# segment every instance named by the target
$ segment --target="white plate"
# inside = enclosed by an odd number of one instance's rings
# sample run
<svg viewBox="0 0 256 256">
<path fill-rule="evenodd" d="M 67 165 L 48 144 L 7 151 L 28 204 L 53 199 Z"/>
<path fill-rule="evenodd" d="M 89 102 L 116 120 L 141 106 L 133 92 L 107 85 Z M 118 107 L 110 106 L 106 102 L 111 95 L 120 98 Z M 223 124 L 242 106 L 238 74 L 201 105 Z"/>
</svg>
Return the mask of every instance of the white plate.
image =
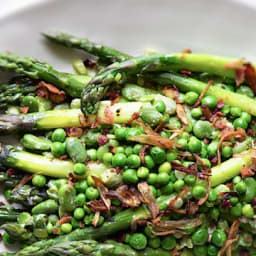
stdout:
<svg viewBox="0 0 256 256">
<path fill-rule="evenodd" d="M 246 57 L 250 59 L 256 59 L 256 49 L 255 45 L 256 39 L 255 26 L 256 28 L 255 10 L 248 5 L 226 0 L 116 0 L 49 0 L 32 6 L 16 13 L 0 19 L 0 51 L 8 50 L 26 56 L 33 56 L 49 62 L 60 70 L 71 71 L 71 60 L 76 57 L 83 56 L 81 52 L 71 50 L 48 43 L 40 36 L 40 32 L 53 28 L 62 29 L 117 48 L 132 54 L 142 54 L 146 48 L 152 48 L 162 51 L 174 52 L 189 48 L 196 52 L 200 52 L 241 57 Z M 0 251 L 5 250 L 1 246 Z"/>
</svg>

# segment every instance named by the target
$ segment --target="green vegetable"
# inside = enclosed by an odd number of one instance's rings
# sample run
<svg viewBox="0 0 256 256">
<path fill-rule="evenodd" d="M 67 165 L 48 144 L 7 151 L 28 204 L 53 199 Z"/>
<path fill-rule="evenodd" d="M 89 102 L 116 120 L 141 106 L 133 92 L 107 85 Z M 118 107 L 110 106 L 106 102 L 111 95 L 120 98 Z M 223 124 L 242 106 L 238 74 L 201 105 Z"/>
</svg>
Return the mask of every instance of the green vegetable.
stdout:
<svg viewBox="0 0 256 256">
<path fill-rule="evenodd" d="M 45 138 L 41 137 L 37 137 L 31 134 L 27 134 L 22 138 L 21 143 L 23 146 L 23 147 L 27 149 L 37 151 L 35 150 L 42 151 L 47 151 L 51 149 L 51 145 L 52 145 L 51 141 Z"/>
<path fill-rule="evenodd" d="M 66 91 L 70 95 L 74 97 L 80 97 L 83 86 L 90 81 L 90 77 L 86 76 L 82 76 L 55 71 L 49 64 L 37 60 L 32 58 L 22 58 L 16 55 L 9 53 L 0 53 L 0 68 L 4 71 L 13 71 L 19 74 L 23 74 L 33 79 L 40 79 L 53 84 Z"/>
<path fill-rule="evenodd" d="M 145 248 L 147 244 L 147 239 L 145 235 L 141 233 L 135 233 L 133 234 L 132 234 L 129 240 L 129 242 L 130 246 L 137 250 L 141 250 L 145 249 Z"/>
<path fill-rule="evenodd" d="M 85 162 L 86 158 L 87 158 L 87 154 L 85 148 L 85 147 L 78 138 L 72 137 L 70 137 L 66 139 L 66 144 L 67 152 L 68 154 L 75 163 L 80 163 Z"/>
<path fill-rule="evenodd" d="M 218 247 L 222 247 L 224 244 L 226 240 L 227 239 L 226 234 L 223 230 L 217 229 L 213 232 L 212 236 L 211 241 L 214 245 Z"/>
<path fill-rule="evenodd" d="M 58 205 L 57 202 L 51 199 L 44 201 L 38 204 L 32 208 L 32 211 L 31 209 L 32 214 L 45 214 L 56 213 L 58 209 Z"/>
<path fill-rule="evenodd" d="M 60 188 L 58 192 L 59 203 L 63 210 L 64 209 L 66 211 L 72 211 L 74 210 L 76 206 L 75 202 L 76 196 L 76 192 L 75 188 L 72 187 L 72 188 L 67 184 L 63 184 Z"/>
</svg>

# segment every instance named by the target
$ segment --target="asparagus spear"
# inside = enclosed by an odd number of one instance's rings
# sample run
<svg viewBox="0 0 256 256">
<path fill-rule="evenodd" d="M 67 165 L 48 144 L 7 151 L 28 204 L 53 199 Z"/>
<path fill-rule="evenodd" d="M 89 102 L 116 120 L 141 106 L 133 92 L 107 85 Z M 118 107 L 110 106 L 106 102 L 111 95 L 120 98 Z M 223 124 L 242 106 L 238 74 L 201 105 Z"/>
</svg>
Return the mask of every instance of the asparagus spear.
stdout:
<svg viewBox="0 0 256 256">
<path fill-rule="evenodd" d="M 57 159 L 53 159 L 48 157 L 27 152 L 17 149 L 12 146 L 8 145 L 1 145 L 2 149 L 0 153 L 0 164 L 10 167 L 26 171 L 27 172 L 45 174 L 43 175 L 59 178 L 63 178 L 68 177 L 68 174 L 72 172 L 74 168 L 74 163 L 70 161 L 66 161 Z M 88 162 L 87 167 L 87 176 L 92 174 L 98 177 L 108 186 L 119 184 L 121 181 L 121 175 L 109 170 L 109 167 L 101 163 Z M 16 190 L 12 198 L 21 201 L 26 198 L 30 198 L 29 196 L 31 192 L 34 196 L 33 190 L 25 187 L 25 185 L 22 191 Z"/>
<path fill-rule="evenodd" d="M 21 80 L 7 84 L 4 84 L 0 85 L 0 109 L 5 109 L 7 108 L 9 104 L 13 105 L 17 103 L 21 100 L 23 96 L 25 96 L 29 94 L 34 94 L 36 87 L 34 86 L 34 82 L 31 80 L 25 79 L 21 79 Z"/>
<path fill-rule="evenodd" d="M 14 131 L 26 130 L 27 131 L 36 130 L 40 130 L 56 128 L 61 128 L 79 126 L 77 127 L 81 127 L 80 118 L 83 118 L 83 115 L 79 109 L 73 109 L 69 110 L 58 110 L 42 112 L 38 112 L 25 115 L 4 115 L 0 116 L 0 133 L 11 133 Z M 97 117 L 100 117 L 103 121 L 106 120 L 105 112 L 107 107 L 114 114 L 114 123 L 127 123 L 131 118 L 134 112 L 139 112 L 144 103 L 139 102 L 117 103 L 111 106 L 111 101 L 102 101 L 98 110 Z M 96 120 L 94 115 L 90 115 L 85 121 L 87 125 L 92 123 Z"/>
<path fill-rule="evenodd" d="M 52 66 L 44 62 L 40 62 L 33 58 L 22 58 L 16 55 L 8 53 L 0 53 L 0 69 L 4 71 L 13 71 L 19 74 L 23 74 L 33 79 L 41 79 L 53 84 L 59 87 L 67 92 L 71 96 L 76 97 L 80 97 L 83 86 L 89 82 L 91 78 L 87 76 L 82 76 L 61 72 L 54 70 Z"/>
<path fill-rule="evenodd" d="M 161 71 L 167 71 L 185 69 L 196 71 L 207 71 L 210 73 L 234 78 L 235 74 L 235 70 L 225 68 L 225 64 L 235 60 L 233 59 L 209 56 L 207 55 L 195 55 L 194 57 L 189 54 L 184 55 L 180 54 L 155 54 L 147 56 L 138 57 L 122 62 L 113 64 L 109 66 L 93 78 L 84 88 L 82 94 L 81 105 L 82 111 L 86 114 L 91 114 L 96 113 L 99 103 L 109 88 L 111 84 L 118 82 L 119 83 L 125 83 L 128 79 L 141 73 Z M 202 66 L 201 65 L 205 62 L 200 62 L 202 59 L 209 62 Z"/>
<path fill-rule="evenodd" d="M 70 48 L 74 48 L 83 50 L 90 54 L 98 56 L 101 61 L 107 64 L 109 64 L 117 61 L 119 62 L 131 58 L 131 56 L 127 54 L 121 52 L 115 49 L 99 44 L 95 43 L 83 38 L 80 38 L 76 36 L 68 34 L 68 33 L 56 31 L 49 31 L 49 32 L 42 33 L 45 37 L 55 42 Z"/>
<path fill-rule="evenodd" d="M 19 214 L 22 210 L 22 209 L 11 207 L 13 206 L 5 205 L 1 205 L 0 208 L 0 222 L 7 222 L 16 221 Z"/>
<path fill-rule="evenodd" d="M 155 256 L 159 255 L 164 256 L 169 256 L 171 253 L 162 249 L 152 249 L 148 248 L 142 251 L 137 251 L 133 249 L 129 246 L 125 244 L 112 241 L 99 242 L 92 240 L 83 240 L 81 241 L 74 241 L 61 243 L 53 246 L 48 249 L 48 252 L 58 256 L 72 255 L 73 256 L 81 256 L 85 255 L 90 256 L 102 255 L 111 256 Z"/>
<path fill-rule="evenodd" d="M 205 95 L 211 95 L 223 100 L 225 104 L 227 104 L 231 106 L 238 107 L 252 115 L 256 116 L 256 101 L 248 96 L 240 94 L 230 91 L 224 89 L 213 85 L 211 85 L 207 91 Z M 208 85 L 205 83 L 192 78 L 185 78 L 184 76 L 174 73 L 168 73 L 164 73 L 157 76 L 153 75 L 146 75 L 145 78 L 163 85 L 169 84 L 173 84 L 177 86 L 181 91 L 185 92 L 192 91 L 196 92 L 200 94 L 204 89 Z"/>
<path fill-rule="evenodd" d="M 186 69 L 197 72 L 205 72 L 235 79 L 235 73 L 233 69 L 226 68 L 226 64 L 230 63 L 235 62 L 243 64 L 243 60 L 241 59 L 204 54 L 186 53 L 175 53 L 171 54 L 181 60 L 171 67 L 174 70 Z M 82 38 L 62 32 L 58 31 L 50 32 L 42 33 L 45 37 L 53 41 L 71 48 L 76 48 L 80 49 L 97 56 L 106 62 L 112 63 L 118 61 L 118 62 L 126 60 L 132 58 L 132 56 L 109 47 L 102 45 L 96 44 L 92 42 L 87 39 Z M 256 66 L 256 64 L 253 65 Z"/>
</svg>

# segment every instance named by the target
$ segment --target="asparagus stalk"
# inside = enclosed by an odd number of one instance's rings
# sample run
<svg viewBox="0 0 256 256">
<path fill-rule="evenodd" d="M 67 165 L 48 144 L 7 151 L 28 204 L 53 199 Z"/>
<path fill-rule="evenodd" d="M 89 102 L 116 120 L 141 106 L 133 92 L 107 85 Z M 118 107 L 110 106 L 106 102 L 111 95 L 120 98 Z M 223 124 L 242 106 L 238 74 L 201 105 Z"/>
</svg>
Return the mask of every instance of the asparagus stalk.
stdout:
<svg viewBox="0 0 256 256">
<path fill-rule="evenodd" d="M 25 248 L 17 253 L 16 256 L 37 256 L 46 254 L 48 249 L 52 246 L 61 243 L 66 243 L 72 241 L 77 241 L 91 239 L 99 239 L 103 238 L 120 231 L 128 229 L 133 219 L 147 219 L 151 217 L 151 214 L 147 207 L 143 205 L 135 210 L 131 209 L 126 210 L 121 212 L 114 216 L 111 221 L 104 222 L 104 224 L 98 228 L 90 227 L 82 229 L 78 229 L 74 231 L 67 235 L 57 237 L 57 238 L 45 241 L 41 241 L 37 242 L 32 245 Z M 212 186 L 216 186 L 226 181 L 232 177 L 238 175 L 241 169 L 241 166 L 248 166 L 252 163 L 252 159 L 245 155 L 244 157 L 234 158 L 222 163 L 221 165 L 214 167 L 212 171 L 211 182 Z M 157 199 L 157 202 L 160 210 L 164 210 L 168 205 L 171 199 L 172 199 L 172 195 L 165 195 L 167 196 L 162 196 Z"/>
<path fill-rule="evenodd" d="M 53 67 L 48 64 L 44 62 L 40 62 L 33 58 L 22 58 L 16 55 L 8 53 L 0 53 L 0 69 L 4 71 L 12 71 L 21 74 L 25 75 L 33 79 L 41 79 L 53 84 L 64 90 L 71 96 L 76 97 L 80 97 L 83 86 L 89 82 L 91 78 L 87 76 L 75 75 L 57 71 L 53 69 Z"/>
<path fill-rule="evenodd" d="M 11 207 L 13 206 L 5 205 L 1 205 L 0 208 L 0 222 L 9 222 L 16 221 L 19 214 L 22 210 L 22 209 Z"/>
<path fill-rule="evenodd" d="M 56 159 L 23 151 L 15 148 L 9 145 L 1 145 L 2 149 L 0 153 L 0 164 L 13 168 L 21 170 L 32 173 L 39 173 L 44 175 L 53 177 L 58 178 L 66 178 L 73 171 L 74 167 L 74 163 L 70 161 Z M 89 162 L 87 165 L 87 175 L 92 175 L 99 177 L 107 186 L 111 186 L 121 183 L 121 175 L 111 171 L 109 167 L 101 163 Z M 19 193 L 19 189 L 14 192 L 17 192 L 10 197 L 15 201 L 19 199 L 20 203 L 27 198 L 33 200 L 28 196 L 34 194 L 33 189 L 29 189 L 28 185 L 24 185 L 26 186 L 20 187 L 24 190 Z"/>
<path fill-rule="evenodd" d="M 40 130 L 57 128 L 74 127 L 74 126 L 81 127 L 80 119 L 84 117 L 82 113 L 79 109 L 72 109 L 70 110 L 58 110 L 42 112 L 37 112 L 25 115 L 4 115 L 0 116 L 0 133 L 11 133 L 14 131 L 26 130 L 27 131 L 36 130 Z M 106 120 L 105 112 L 107 107 L 114 114 L 114 123 L 127 123 L 135 112 L 139 112 L 144 103 L 139 102 L 117 103 L 111 106 L 110 100 L 101 102 L 98 110 L 97 117 L 100 117 L 102 121 Z M 90 115 L 90 116 L 84 120 L 87 126 L 95 121 L 96 116 Z"/>
<path fill-rule="evenodd" d="M 225 68 L 225 64 L 235 60 L 234 59 L 217 57 L 205 55 L 199 55 L 192 56 L 189 54 L 154 54 L 152 55 L 133 58 L 123 62 L 113 64 L 109 66 L 97 75 L 84 87 L 81 102 L 82 111 L 86 114 L 91 114 L 96 113 L 100 101 L 113 83 L 120 82 L 124 83 L 131 77 L 142 73 L 162 71 L 170 71 L 184 69 L 195 71 L 207 72 L 228 77 L 234 78 L 236 70 Z"/>
<path fill-rule="evenodd" d="M 61 243 L 53 246 L 48 249 L 48 253 L 49 252 L 57 256 L 63 256 L 67 255 L 77 256 L 81 256 L 85 255 L 90 256 L 102 255 L 111 256 L 155 256 L 159 255 L 164 256 L 170 256 L 170 252 L 166 251 L 162 249 L 152 249 L 148 248 L 142 251 L 137 251 L 133 249 L 129 246 L 125 244 L 112 241 L 99 242 L 92 240 L 83 240 L 81 241 L 74 241 Z"/>
<path fill-rule="evenodd" d="M 225 104 L 236 107 L 240 107 L 244 111 L 248 112 L 252 115 L 256 116 L 256 101 L 248 96 L 240 94 L 230 91 L 224 89 L 213 85 L 211 85 L 207 91 L 205 95 L 211 95 L 223 100 Z M 146 75 L 145 78 L 152 80 L 160 84 L 164 85 L 168 84 L 172 84 L 176 85 L 179 89 L 184 92 L 193 91 L 199 94 L 203 91 L 207 84 L 192 78 L 186 78 L 180 74 L 170 73 L 164 73 L 157 76 L 151 75 Z"/>
<path fill-rule="evenodd" d="M 226 68 L 226 64 L 233 62 L 241 63 L 241 65 L 245 62 L 241 59 L 227 57 L 223 57 L 212 55 L 207 54 L 187 53 L 173 53 L 172 55 L 176 56 L 179 60 L 177 63 L 172 65 L 172 70 L 186 69 L 197 72 L 204 72 L 230 78 L 235 78 L 235 74 L 234 70 L 230 68 Z M 128 59 L 132 58 L 132 56 L 109 47 L 91 42 L 87 39 L 82 38 L 62 32 L 58 31 L 49 32 L 43 33 L 45 37 L 55 42 L 68 47 L 73 48 L 77 48 L 85 51 L 89 53 L 98 56 L 102 60 L 109 63 L 124 61 Z M 253 65 L 256 66 L 256 64 Z"/>
<path fill-rule="evenodd" d="M 5 109 L 7 108 L 9 104 L 13 105 L 17 103 L 21 100 L 23 96 L 25 96 L 29 94 L 34 94 L 36 88 L 31 80 L 26 80 L 24 79 L 20 81 L 22 82 L 16 83 L 4 84 L 0 85 L 0 109 Z"/>
<path fill-rule="evenodd" d="M 58 31 L 49 31 L 49 32 L 42 33 L 45 37 L 55 42 L 70 48 L 74 48 L 83 50 L 93 55 L 98 56 L 101 61 L 107 64 L 109 64 L 117 61 L 119 62 L 131 58 L 131 56 L 127 54 L 121 52 L 115 49 L 99 44 L 90 41 L 86 39 L 77 37 L 78 36 L 71 35 L 67 33 Z"/>
</svg>

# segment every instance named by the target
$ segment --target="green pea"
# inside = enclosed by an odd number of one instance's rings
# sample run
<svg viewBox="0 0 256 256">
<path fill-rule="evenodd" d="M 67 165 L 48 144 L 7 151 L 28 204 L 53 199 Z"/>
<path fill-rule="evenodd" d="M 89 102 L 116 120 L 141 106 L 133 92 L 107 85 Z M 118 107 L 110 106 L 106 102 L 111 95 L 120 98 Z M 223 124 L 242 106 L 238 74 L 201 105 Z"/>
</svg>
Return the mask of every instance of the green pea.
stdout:
<svg viewBox="0 0 256 256">
<path fill-rule="evenodd" d="M 161 240 L 161 247 L 166 250 L 171 250 L 175 248 L 176 246 L 176 240 L 174 236 L 170 235 L 166 237 Z"/>
<path fill-rule="evenodd" d="M 108 164 L 112 163 L 113 154 L 110 152 L 108 152 L 103 155 L 103 160 L 104 164 Z"/>
<path fill-rule="evenodd" d="M 143 146 L 140 144 L 136 144 L 133 148 L 133 153 L 139 155 L 140 151 L 141 150 Z"/>
<path fill-rule="evenodd" d="M 174 188 L 174 184 L 170 181 L 169 180 L 168 184 L 161 188 L 161 193 L 164 194 L 169 195 L 173 192 Z"/>
<path fill-rule="evenodd" d="M 208 247 L 208 251 L 207 251 L 209 256 L 217 256 L 217 255 L 219 251 L 219 249 L 215 246 L 210 244 Z"/>
<path fill-rule="evenodd" d="M 242 194 L 246 192 L 246 185 L 244 181 L 241 181 L 235 185 L 235 190 L 240 194 Z"/>
<path fill-rule="evenodd" d="M 218 141 L 212 141 L 209 145 L 208 143 L 207 149 L 208 155 L 211 156 L 212 156 L 216 155 L 218 148 Z"/>
<path fill-rule="evenodd" d="M 144 158 L 146 167 L 150 169 L 154 168 L 155 167 L 155 163 L 153 159 L 150 155 L 146 155 Z"/>
<path fill-rule="evenodd" d="M 85 179 L 83 180 L 79 180 L 79 181 L 75 183 L 75 187 L 76 191 L 80 193 L 84 193 L 88 187 L 87 181 Z"/>
<path fill-rule="evenodd" d="M 254 214 L 254 210 L 252 206 L 249 204 L 245 204 L 242 208 L 242 212 L 243 216 L 245 216 L 247 218 L 253 218 Z"/>
<path fill-rule="evenodd" d="M 211 242 L 216 246 L 218 247 L 222 247 L 224 244 L 227 238 L 226 234 L 223 230 L 219 229 L 216 229 L 212 234 Z"/>
<path fill-rule="evenodd" d="M 177 192 L 182 191 L 180 190 L 184 187 L 185 183 L 184 180 L 180 179 L 179 178 L 176 182 L 175 180 L 174 186 L 174 190 Z"/>
<path fill-rule="evenodd" d="M 24 107 L 28 107 L 29 109 L 30 114 L 32 112 L 38 112 L 39 110 L 39 103 L 37 99 L 33 96 L 24 96 L 21 101 L 21 106 Z"/>
<path fill-rule="evenodd" d="M 244 120 L 248 123 L 250 123 L 252 119 L 251 115 L 250 114 L 246 112 L 242 112 L 240 116 L 240 118 Z"/>
<path fill-rule="evenodd" d="M 201 151 L 202 147 L 201 141 L 195 137 L 191 137 L 189 140 L 188 144 L 188 148 L 190 152 L 195 153 L 199 153 Z"/>
<path fill-rule="evenodd" d="M 89 149 L 88 151 L 87 149 L 87 154 L 90 160 L 95 161 L 97 160 L 97 153 L 96 149 Z"/>
<path fill-rule="evenodd" d="M 193 249 L 193 255 L 196 256 L 207 256 L 208 250 L 207 246 L 195 246 Z"/>
<path fill-rule="evenodd" d="M 205 196 L 207 191 L 205 186 L 199 185 L 197 185 L 193 187 L 192 192 L 193 197 L 198 200 L 204 197 Z"/>
<path fill-rule="evenodd" d="M 125 153 L 127 156 L 131 156 L 129 155 L 133 154 L 133 148 L 130 146 L 129 146 L 125 148 Z"/>
<path fill-rule="evenodd" d="M 147 239 L 145 235 L 141 233 L 135 233 L 133 234 L 132 234 L 129 240 L 129 242 L 130 246 L 137 250 L 143 250 L 147 245 Z"/>
<path fill-rule="evenodd" d="M 87 151 L 86 153 L 85 147 L 78 138 L 74 137 L 70 137 L 66 139 L 66 146 L 68 155 L 69 155 L 73 162 L 77 163 L 81 163 L 86 161 L 87 155 Z"/>
<path fill-rule="evenodd" d="M 116 128 L 114 131 L 114 133 L 117 139 L 120 140 L 125 140 L 126 138 L 127 128 L 125 127 L 119 127 L 121 128 Z"/>
<path fill-rule="evenodd" d="M 72 229 L 76 229 L 80 228 L 80 224 L 79 224 L 78 220 L 77 220 L 74 218 L 73 217 L 71 221 Z"/>
<path fill-rule="evenodd" d="M 141 179 L 146 179 L 148 177 L 149 173 L 149 169 L 145 167 L 140 167 L 137 171 L 137 176 Z"/>
<path fill-rule="evenodd" d="M 228 158 L 232 156 L 233 152 L 232 147 L 228 146 L 223 146 L 221 151 L 221 155 L 225 158 Z"/>
<path fill-rule="evenodd" d="M 40 187 L 44 187 L 46 183 L 46 177 L 40 174 L 37 174 L 33 176 L 32 180 L 32 184 L 35 186 Z"/>
<path fill-rule="evenodd" d="M 134 154 L 130 155 L 127 159 L 127 165 L 131 168 L 137 168 L 139 167 L 141 163 L 140 158 L 138 155 Z"/>
<path fill-rule="evenodd" d="M 83 206 L 86 200 L 86 197 L 84 193 L 81 193 L 77 195 L 75 199 L 75 202 L 77 206 Z"/>
<path fill-rule="evenodd" d="M 178 156 L 176 152 L 169 151 L 168 153 L 167 151 L 166 158 L 169 163 L 170 162 L 176 160 Z"/>
<path fill-rule="evenodd" d="M 121 166 L 119 167 L 124 167 L 126 165 L 127 159 L 126 155 L 122 153 L 118 153 L 114 155 L 112 159 L 112 164 L 114 167 Z"/>
<path fill-rule="evenodd" d="M 60 156 L 65 154 L 66 150 L 66 148 L 64 144 L 60 142 L 56 142 L 52 143 L 51 147 L 51 151 L 53 155 L 53 156 L 57 157 L 61 157 Z"/>
<path fill-rule="evenodd" d="M 241 203 L 237 203 L 236 205 L 231 207 L 230 209 L 230 213 L 234 216 L 239 217 L 242 215 L 242 205 Z"/>
<path fill-rule="evenodd" d="M 187 92 L 185 95 L 184 100 L 186 104 L 191 105 L 195 104 L 199 96 L 197 93 L 190 91 L 192 92 Z"/>
<path fill-rule="evenodd" d="M 196 181 L 196 176 L 188 174 L 188 176 L 187 174 L 184 178 L 185 183 L 191 186 L 195 185 Z"/>
<path fill-rule="evenodd" d="M 221 111 L 226 117 L 230 112 L 230 106 L 228 105 L 224 105 L 222 109 L 221 110 Z"/>
<path fill-rule="evenodd" d="M 161 245 L 161 239 L 156 237 L 156 238 L 149 239 L 148 243 L 151 248 L 156 249 L 160 247 Z"/>
<path fill-rule="evenodd" d="M 64 129 L 60 128 L 57 129 L 56 128 L 52 134 L 51 139 L 54 142 L 64 142 L 66 137 L 66 133 Z"/>
<path fill-rule="evenodd" d="M 241 118 L 238 118 L 234 120 L 233 124 L 236 129 L 238 128 L 247 129 L 248 125 L 248 124 L 245 120 Z"/>
<path fill-rule="evenodd" d="M 196 121 L 193 127 L 193 132 L 197 138 L 202 139 L 211 137 L 213 130 L 211 123 L 207 121 L 199 120 L 197 121 Z"/>
<path fill-rule="evenodd" d="M 210 189 L 209 196 L 208 195 L 208 200 L 212 202 L 212 201 L 216 201 L 218 197 L 218 196 L 215 190 L 214 189 Z"/>
<path fill-rule="evenodd" d="M 73 211 L 75 212 L 73 213 L 75 218 L 78 220 L 80 220 L 84 218 L 85 214 L 85 212 L 83 208 L 77 208 Z"/>
<path fill-rule="evenodd" d="M 232 181 L 234 184 L 238 184 L 242 179 L 241 176 L 235 176 Z"/>
<path fill-rule="evenodd" d="M 234 197 L 230 197 L 230 201 L 232 205 L 234 205 L 238 203 L 239 201 L 238 197 L 236 197 L 232 196 Z"/>
<path fill-rule="evenodd" d="M 199 108 L 193 108 L 191 111 L 191 116 L 195 119 L 200 119 L 200 118 L 203 114 L 201 108 L 197 107 Z"/>
<path fill-rule="evenodd" d="M 231 107 L 230 110 L 230 114 L 234 117 L 240 117 L 241 113 L 242 113 L 241 108 L 237 107 Z"/>
<path fill-rule="evenodd" d="M 169 174 L 171 170 L 171 168 L 172 168 L 170 163 L 169 162 L 165 162 L 163 163 L 159 166 L 158 171 L 159 173 L 164 172 L 168 173 Z"/>
<path fill-rule="evenodd" d="M 56 223 L 57 223 L 59 219 L 57 215 L 53 214 L 52 214 L 48 216 L 48 220 L 52 225 L 56 225 Z"/>
<path fill-rule="evenodd" d="M 218 220 L 220 213 L 220 211 L 216 208 L 211 208 L 210 213 L 211 218 L 216 221 Z"/>
<path fill-rule="evenodd" d="M 208 233 L 207 228 L 203 227 L 199 228 L 198 228 L 194 234 L 192 236 L 192 241 L 194 245 L 203 245 L 207 242 L 208 238 Z"/>
<path fill-rule="evenodd" d="M 250 87 L 243 85 L 242 85 L 238 87 L 236 91 L 237 93 L 245 95 L 251 98 L 255 97 L 254 96 L 254 93 L 252 89 Z"/>
<path fill-rule="evenodd" d="M 72 230 L 72 225 L 69 223 L 65 223 L 61 225 L 61 231 L 64 233 L 70 233 Z"/>
<path fill-rule="evenodd" d="M 86 190 L 86 198 L 88 198 L 90 200 L 94 200 L 98 198 L 99 196 L 99 192 L 96 188 L 90 187 L 89 186 Z"/>
<path fill-rule="evenodd" d="M 210 109 L 214 109 L 216 107 L 217 103 L 217 97 L 210 95 L 205 97 L 202 99 L 202 105 L 207 105 Z"/>
<path fill-rule="evenodd" d="M 87 168 L 84 164 L 80 163 L 76 163 L 74 166 L 74 173 L 79 176 L 81 176 L 85 175 L 85 174 L 87 170 Z"/>
<path fill-rule="evenodd" d="M 115 148 L 115 153 L 125 153 L 125 151 L 124 147 L 120 146 L 119 146 Z"/>
<path fill-rule="evenodd" d="M 166 109 L 166 106 L 163 100 L 155 100 L 153 103 L 153 107 L 158 111 L 161 113 L 164 113 Z"/>
<path fill-rule="evenodd" d="M 169 123 L 167 124 L 168 128 L 173 129 L 179 129 L 181 128 L 181 124 L 178 118 L 174 117 L 172 117 L 169 119 Z"/>
<path fill-rule="evenodd" d="M 188 146 L 188 141 L 185 139 L 183 138 L 179 138 L 181 139 L 178 139 L 177 143 L 181 146 L 179 148 L 183 150 L 187 150 Z"/>
<path fill-rule="evenodd" d="M 106 145 L 102 145 L 104 146 L 100 146 L 97 150 L 97 158 L 98 160 L 103 161 L 103 157 L 105 153 L 109 152 L 109 147 Z"/>
<path fill-rule="evenodd" d="M 122 177 L 125 182 L 134 184 L 138 183 L 138 177 L 136 171 L 133 169 L 127 169 L 127 170 L 123 172 L 123 176 Z"/>
<path fill-rule="evenodd" d="M 254 241 L 254 239 L 252 235 L 253 234 L 251 234 L 247 232 L 241 232 L 239 235 L 238 245 L 242 247 L 249 248 L 251 247 Z"/>
<path fill-rule="evenodd" d="M 159 147 L 155 147 L 157 146 L 153 147 L 150 150 L 150 154 L 152 157 L 155 163 L 160 164 L 164 162 L 166 158 L 166 154 L 164 149 Z"/>
<path fill-rule="evenodd" d="M 166 185 L 169 181 L 169 175 L 167 173 L 163 172 L 164 173 L 159 173 L 157 176 L 157 183 L 161 185 Z"/>
<path fill-rule="evenodd" d="M 153 185 L 157 183 L 158 181 L 158 175 L 155 173 L 149 173 L 147 180 L 148 183 Z"/>
<path fill-rule="evenodd" d="M 157 195 L 157 191 L 155 187 L 151 185 L 149 185 L 150 188 L 152 193 L 154 196 L 155 198 Z"/>
</svg>

